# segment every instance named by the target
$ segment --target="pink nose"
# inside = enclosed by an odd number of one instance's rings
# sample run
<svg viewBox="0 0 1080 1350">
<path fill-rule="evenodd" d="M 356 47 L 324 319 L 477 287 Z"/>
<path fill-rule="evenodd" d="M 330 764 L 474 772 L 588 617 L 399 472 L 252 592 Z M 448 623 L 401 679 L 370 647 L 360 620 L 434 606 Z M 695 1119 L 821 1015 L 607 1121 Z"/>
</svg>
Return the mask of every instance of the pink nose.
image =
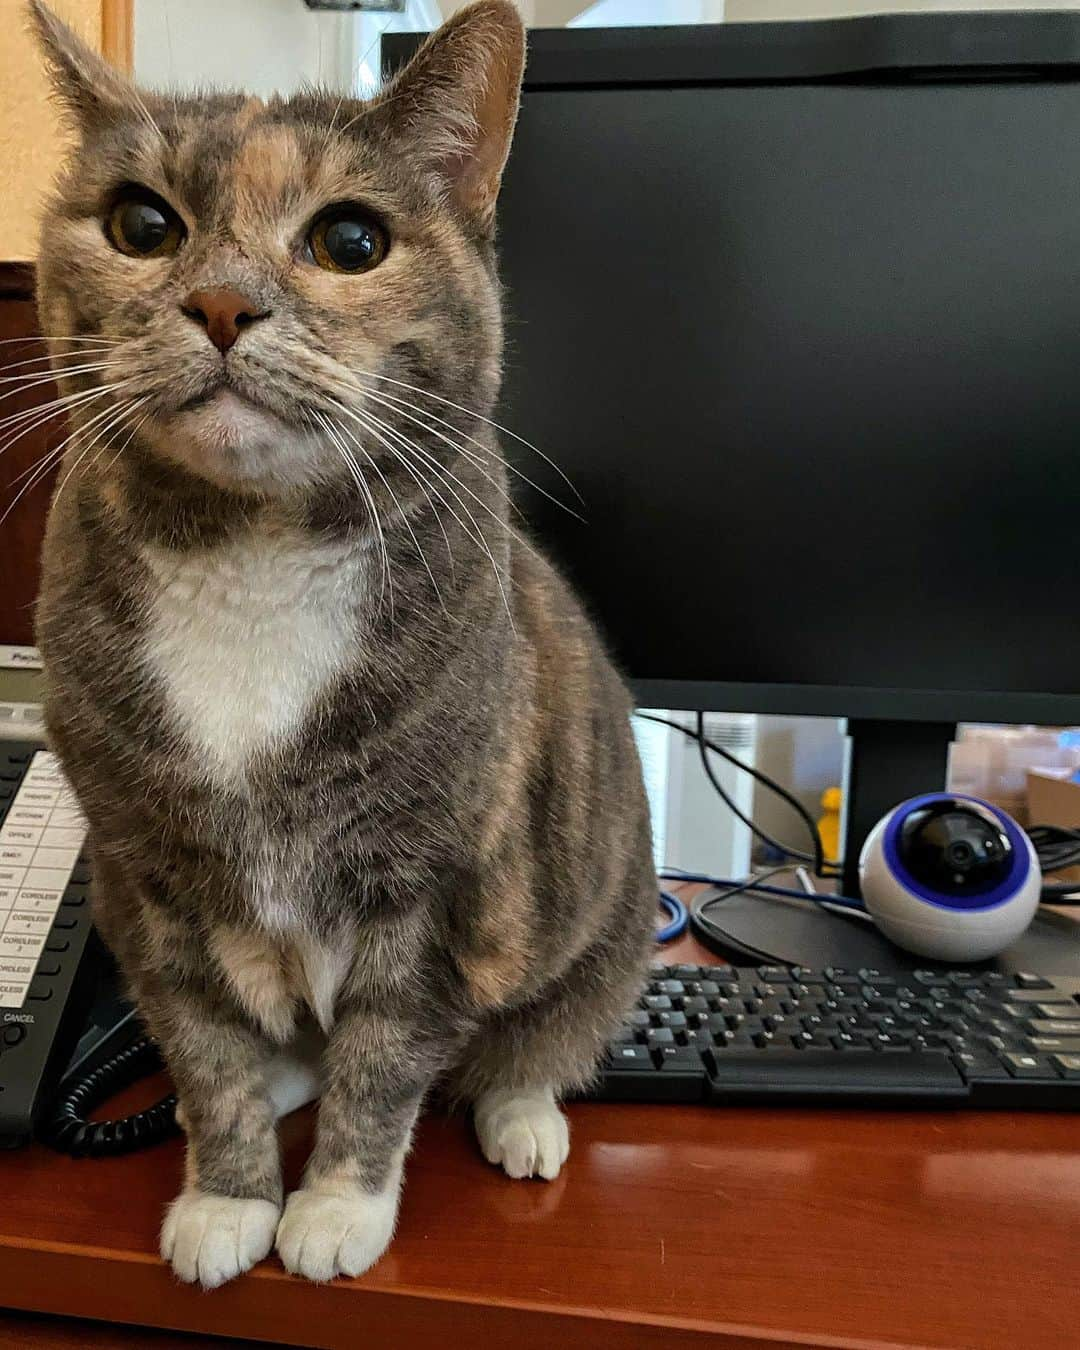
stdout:
<svg viewBox="0 0 1080 1350">
<path fill-rule="evenodd" d="M 184 314 L 205 327 L 209 340 L 224 354 L 234 345 L 243 329 L 268 316 L 269 311 L 260 312 L 250 298 L 232 288 L 193 291 L 181 307 Z"/>
</svg>

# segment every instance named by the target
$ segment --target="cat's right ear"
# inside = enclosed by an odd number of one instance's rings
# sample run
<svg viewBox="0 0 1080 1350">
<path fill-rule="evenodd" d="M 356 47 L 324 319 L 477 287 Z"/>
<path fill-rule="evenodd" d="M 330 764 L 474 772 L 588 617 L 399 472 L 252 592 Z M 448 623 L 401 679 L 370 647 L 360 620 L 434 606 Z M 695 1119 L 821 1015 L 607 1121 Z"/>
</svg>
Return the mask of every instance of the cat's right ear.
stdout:
<svg viewBox="0 0 1080 1350">
<path fill-rule="evenodd" d="M 114 118 L 119 111 L 137 108 L 137 97 L 131 83 L 117 70 L 88 46 L 40 0 L 30 0 L 29 13 L 31 24 L 47 67 L 55 95 L 78 128 L 85 130 Z"/>
</svg>

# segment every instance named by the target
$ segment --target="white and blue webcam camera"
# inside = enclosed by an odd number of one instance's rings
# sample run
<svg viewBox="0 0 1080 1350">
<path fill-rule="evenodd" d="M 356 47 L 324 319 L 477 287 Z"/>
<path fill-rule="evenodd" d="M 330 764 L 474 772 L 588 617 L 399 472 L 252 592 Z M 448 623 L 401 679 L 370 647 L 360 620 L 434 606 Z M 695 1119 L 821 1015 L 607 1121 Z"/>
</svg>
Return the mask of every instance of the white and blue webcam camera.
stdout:
<svg viewBox="0 0 1080 1350">
<path fill-rule="evenodd" d="M 1005 812 L 981 800 L 952 793 L 938 793 L 913 798 L 898 805 L 873 828 L 860 855 L 860 877 L 864 904 L 884 935 L 914 954 L 942 961 L 979 961 L 998 954 L 1029 927 L 1041 899 L 1042 877 L 1035 851 L 1025 832 Z"/>
</svg>

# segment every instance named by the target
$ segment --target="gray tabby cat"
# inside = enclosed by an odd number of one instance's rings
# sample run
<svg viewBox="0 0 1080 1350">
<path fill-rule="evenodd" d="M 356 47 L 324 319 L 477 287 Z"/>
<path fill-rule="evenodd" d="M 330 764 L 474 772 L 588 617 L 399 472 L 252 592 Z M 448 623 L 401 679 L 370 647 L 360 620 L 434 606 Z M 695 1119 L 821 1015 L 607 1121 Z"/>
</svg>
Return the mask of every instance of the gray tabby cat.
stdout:
<svg viewBox="0 0 1080 1350">
<path fill-rule="evenodd" d="M 31 10 L 59 94 L 79 141 L 45 214 L 40 253 L 40 307 L 45 332 L 79 339 L 53 354 L 75 425 L 49 522 L 37 629 L 47 668 L 47 725 L 89 821 L 98 921 L 176 1080 L 188 1145 L 185 1186 L 165 1217 L 161 1249 L 181 1278 L 217 1286 L 277 1249 L 287 1268 L 319 1281 L 368 1269 L 391 1241 L 408 1141 L 424 1096 L 436 1085 L 472 1107 L 482 1153 L 514 1177 L 555 1177 L 569 1152 L 559 1096 L 590 1079 L 608 1031 L 634 996 L 648 952 L 656 904 L 647 815 L 623 686 L 568 588 L 510 524 L 506 471 L 488 418 L 500 383 L 501 328 L 492 239 L 496 196 L 515 120 L 524 52 L 522 25 L 510 3 L 485 0 L 450 20 L 382 93 L 367 103 L 311 93 L 267 101 L 230 94 L 175 99 L 140 92 L 90 52 L 39 2 Z M 275 1117 L 319 1094 L 317 1134 L 302 1186 L 283 1202 Z"/>
</svg>

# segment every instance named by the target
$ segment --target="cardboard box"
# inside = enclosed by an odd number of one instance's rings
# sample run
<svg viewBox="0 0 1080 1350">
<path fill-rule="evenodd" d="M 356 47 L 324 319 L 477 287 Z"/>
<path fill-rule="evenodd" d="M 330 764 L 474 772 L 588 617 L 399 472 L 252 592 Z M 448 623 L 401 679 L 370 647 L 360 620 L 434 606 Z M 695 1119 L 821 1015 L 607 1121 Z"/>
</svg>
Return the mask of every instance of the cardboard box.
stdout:
<svg viewBox="0 0 1080 1350">
<path fill-rule="evenodd" d="M 1080 828 L 1080 783 L 1073 781 L 1071 769 L 1030 771 L 1027 774 L 1027 799 L 1029 823 L 1033 825 L 1054 825 L 1069 828 Z M 1080 865 L 1054 872 L 1050 880 L 1080 881 Z"/>
</svg>

